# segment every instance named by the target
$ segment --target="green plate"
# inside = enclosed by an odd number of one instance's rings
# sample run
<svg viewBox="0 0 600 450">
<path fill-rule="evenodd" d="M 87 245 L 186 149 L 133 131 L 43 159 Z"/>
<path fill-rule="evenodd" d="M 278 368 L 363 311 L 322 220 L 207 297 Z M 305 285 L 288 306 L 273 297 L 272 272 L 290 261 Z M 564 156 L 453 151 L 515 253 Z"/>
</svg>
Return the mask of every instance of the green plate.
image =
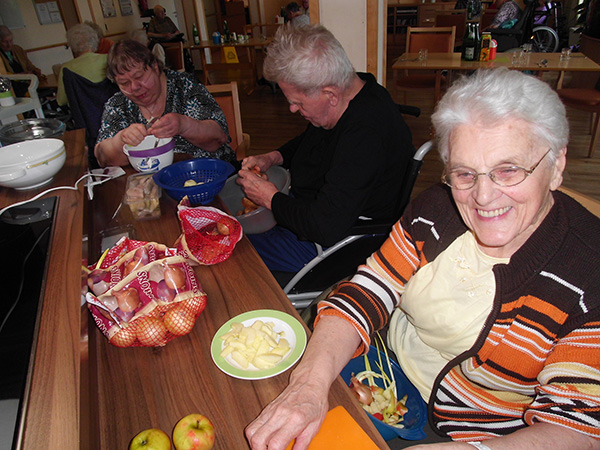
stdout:
<svg viewBox="0 0 600 450">
<path fill-rule="evenodd" d="M 306 332 L 298 320 L 286 313 L 275 310 L 257 310 L 241 314 L 231 319 L 221 326 L 213 338 L 211 345 L 211 353 L 213 361 L 224 373 L 236 378 L 250 380 L 255 380 L 273 377 L 284 372 L 297 362 L 304 352 L 307 341 Z M 284 337 L 288 340 L 291 349 L 281 362 L 271 369 L 258 369 L 251 365 L 245 370 L 229 356 L 223 357 L 220 354 L 223 348 L 224 341 L 219 338 L 230 331 L 232 323 L 241 323 L 245 326 L 251 326 L 257 319 L 266 322 L 274 322 L 274 332 L 285 332 Z"/>
</svg>

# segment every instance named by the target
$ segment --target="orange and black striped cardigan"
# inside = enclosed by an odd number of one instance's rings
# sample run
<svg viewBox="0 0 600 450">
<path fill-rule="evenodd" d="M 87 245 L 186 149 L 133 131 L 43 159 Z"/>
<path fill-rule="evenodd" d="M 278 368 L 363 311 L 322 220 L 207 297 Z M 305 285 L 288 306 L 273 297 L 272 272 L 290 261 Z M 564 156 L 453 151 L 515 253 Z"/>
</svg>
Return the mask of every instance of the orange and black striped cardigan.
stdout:
<svg viewBox="0 0 600 450">
<path fill-rule="evenodd" d="M 477 441 L 507 434 L 538 421 L 561 425 L 600 439 L 600 220 L 564 193 L 554 193 L 555 204 L 547 216 L 527 242 L 512 256 L 509 264 L 497 264 L 493 270 L 496 282 L 496 294 L 492 310 L 474 346 L 451 361 L 437 377 L 429 401 L 429 419 L 436 431 L 462 441 Z M 368 347 L 372 333 L 384 327 L 400 301 L 404 285 L 413 274 L 444 251 L 466 229 L 445 186 L 438 185 L 429 189 L 411 204 L 380 250 L 374 253 L 351 281 L 340 285 L 332 296 L 319 304 L 319 315 L 338 315 L 352 322 L 364 341 L 356 354 L 362 353 Z"/>
</svg>

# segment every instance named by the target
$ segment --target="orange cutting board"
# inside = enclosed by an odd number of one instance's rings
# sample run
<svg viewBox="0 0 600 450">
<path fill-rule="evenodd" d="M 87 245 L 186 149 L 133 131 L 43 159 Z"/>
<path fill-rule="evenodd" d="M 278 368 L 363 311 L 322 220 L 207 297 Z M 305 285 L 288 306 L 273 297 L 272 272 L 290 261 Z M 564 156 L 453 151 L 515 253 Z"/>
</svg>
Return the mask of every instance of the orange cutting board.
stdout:
<svg viewBox="0 0 600 450">
<path fill-rule="evenodd" d="M 338 406 L 328 412 L 325 418 L 320 430 L 310 443 L 308 450 L 346 450 L 350 449 L 373 450 L 378 450 L 377 446 L 343 406 Z M 292 450 L 295 441 L 292 441 L 285 450 Z"/>
</svg>

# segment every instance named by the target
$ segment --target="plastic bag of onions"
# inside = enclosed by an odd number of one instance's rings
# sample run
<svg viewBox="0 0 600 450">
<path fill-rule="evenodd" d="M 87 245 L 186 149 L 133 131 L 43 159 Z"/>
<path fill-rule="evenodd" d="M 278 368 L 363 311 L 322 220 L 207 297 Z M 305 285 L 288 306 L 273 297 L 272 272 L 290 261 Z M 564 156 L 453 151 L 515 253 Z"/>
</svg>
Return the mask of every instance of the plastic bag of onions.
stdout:
<svg viewBox="0 0 600 450">
<path fill-rule="evenodd" d="M 97 325 L 112 345 L 120 347 L 145 346 L 151 347 L 162 346 L 174 338 L 189 333 L 192 329 L 199 314 L 204 310 L 206 303 L 206 295 L 202 292 L 193 270 L 183 256 L 177 254 L 176 250 L 157 243 L 137 241 L 124 237 L 112 248 L 92 267 L 88 268 L 87 284 L 90 291 L 86 295 L 87 303 Z"/>
</svg>

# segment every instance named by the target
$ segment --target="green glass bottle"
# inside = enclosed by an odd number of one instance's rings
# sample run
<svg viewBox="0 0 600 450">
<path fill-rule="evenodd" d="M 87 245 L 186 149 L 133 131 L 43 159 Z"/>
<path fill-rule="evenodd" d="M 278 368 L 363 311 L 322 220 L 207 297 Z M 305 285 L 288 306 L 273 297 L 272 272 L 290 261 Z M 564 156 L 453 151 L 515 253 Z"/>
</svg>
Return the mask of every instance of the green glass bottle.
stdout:
<svg viewBox="0 0 600 450">
<path fill-rule="evenodd" d="M 198 30 L 195 24 L 193 24 L 193 39 L 194 45 L 199 45 L 200 43 L 199 35 Z"/>
</svg>

